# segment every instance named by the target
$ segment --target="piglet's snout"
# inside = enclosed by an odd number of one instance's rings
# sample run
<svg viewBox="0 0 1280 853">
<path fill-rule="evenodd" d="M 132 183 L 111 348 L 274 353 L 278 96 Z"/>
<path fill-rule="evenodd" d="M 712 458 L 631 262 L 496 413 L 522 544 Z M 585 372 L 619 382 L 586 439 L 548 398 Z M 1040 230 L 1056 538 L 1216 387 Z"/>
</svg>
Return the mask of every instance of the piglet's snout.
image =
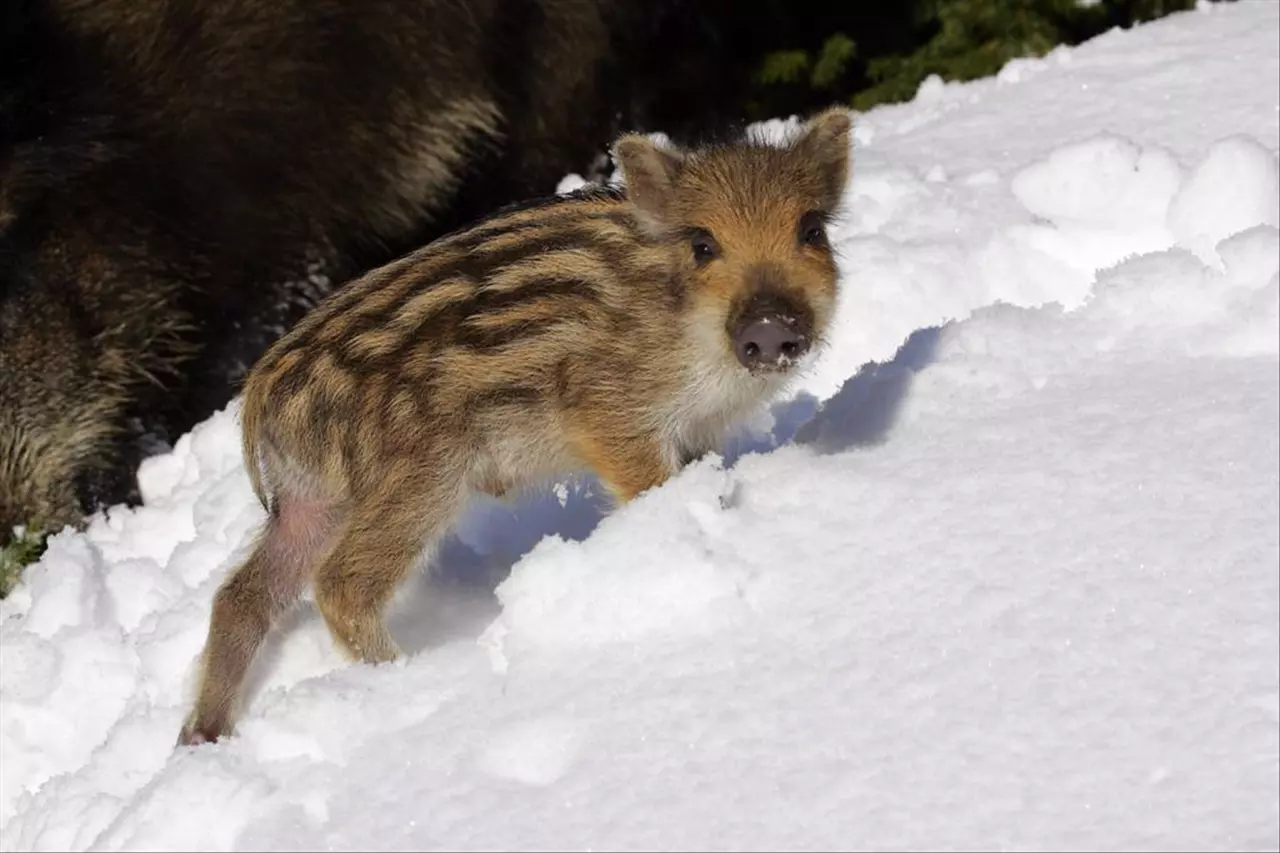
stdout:
<svg viewBox="0 0 1280 853">
<path fill-rule="evenodd" d="M 807 337 L 796 318 L 782 313 L 766 313 L 755 317 L 747 317 L 740 323 L 734 339 L 734 349 L 739 362 L 748 369 L 774 368 L 784 367 L 802 356 L 808 349 Z"/>
<path fill-rule="evenodd" d="M 754 292 L 742 305 L 728 331 L 737 360 L 750 371 L 780 371 L 788 369 L 809 350 L 811 343 L 812 312 L 801 295 L 779 285 L 779 275 L 769 266 L 752 271 L 749 282 Z"/>
</svg>

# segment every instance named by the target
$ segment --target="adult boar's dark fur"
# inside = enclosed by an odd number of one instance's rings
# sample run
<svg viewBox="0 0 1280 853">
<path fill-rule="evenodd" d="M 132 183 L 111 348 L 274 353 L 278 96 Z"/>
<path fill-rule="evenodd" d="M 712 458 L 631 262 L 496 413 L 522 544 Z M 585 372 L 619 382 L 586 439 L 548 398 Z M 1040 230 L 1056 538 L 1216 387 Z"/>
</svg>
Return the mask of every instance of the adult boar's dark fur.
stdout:
<svg viewBox="0 0 1280 853">
<path fill-rule="evenodd" d="M 629 59 L 643 55 L 659 7 L 634 0 L 64 0 L 7 0 L 0 14 L 0 476 L 0 545 L 16 523 L 55 529 L 104 504 L 137 499 L 133 473 L 153 437 L 171 440 L 230 399 L 247 367 L 329 287 L 511 199 L 544 193 L 567 171 L 582 171 L 626 118 L 620 114 Z"/>
</svg>

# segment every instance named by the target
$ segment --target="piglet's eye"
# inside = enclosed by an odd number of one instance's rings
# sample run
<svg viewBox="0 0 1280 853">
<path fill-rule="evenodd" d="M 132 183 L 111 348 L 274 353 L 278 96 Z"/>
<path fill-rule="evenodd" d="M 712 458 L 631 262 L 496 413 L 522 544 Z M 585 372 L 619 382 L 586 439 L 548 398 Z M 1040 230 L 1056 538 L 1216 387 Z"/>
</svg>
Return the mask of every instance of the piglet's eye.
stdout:
<svg viewBox="0 0 1280 853">
<path fill-rule="evenodd" d="M 799 242 L 804 245 L 816 247 L 825 247 L 827 243 L 827 238 L 824 218 L 822 214 L 816 211 L 809 211 L 800 218 L 798 225 L 797 234 Z"/>
<path fill-rule="evenodd" d="M 719 256 L 720 250 L 717 242 L 710 232 L 703 229 L 693 229 L 690 233 L 690 244 L 692 248 L 694 259 L 697 264 L 702 265 Z"/>
</svg>

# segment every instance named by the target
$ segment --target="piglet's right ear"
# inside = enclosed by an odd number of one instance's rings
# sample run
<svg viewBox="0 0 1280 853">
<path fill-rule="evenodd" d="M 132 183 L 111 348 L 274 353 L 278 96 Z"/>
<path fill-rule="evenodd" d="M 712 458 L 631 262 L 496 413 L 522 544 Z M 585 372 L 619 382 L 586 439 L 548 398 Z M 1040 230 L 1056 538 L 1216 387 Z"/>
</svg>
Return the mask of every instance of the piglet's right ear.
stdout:
<svg viewBox="0 0 1280 853">
<path fill-rule="evenodd" d="M 619 138 L 613 147 L 613 157 L 623 175 L 628 197 L 640 212 L 656 226 L 665 222 L 669 215 L 676 179 L 684 163 L 684 155 L 679 151 L 659 146 L 647 137 L 637 134 L 628 134 Z"/>
<path fill-rule="evenodd" d="M 816 181 L 816 187 L 824 210 L 833 211 L 839 203 L 849 178 L 852 125 L 852 113 L 845 108 L 835 107 L 823 111 L 809 121 L 799 137 L 793 144 L 793 150 L 813 171 Z"/>
</svg>

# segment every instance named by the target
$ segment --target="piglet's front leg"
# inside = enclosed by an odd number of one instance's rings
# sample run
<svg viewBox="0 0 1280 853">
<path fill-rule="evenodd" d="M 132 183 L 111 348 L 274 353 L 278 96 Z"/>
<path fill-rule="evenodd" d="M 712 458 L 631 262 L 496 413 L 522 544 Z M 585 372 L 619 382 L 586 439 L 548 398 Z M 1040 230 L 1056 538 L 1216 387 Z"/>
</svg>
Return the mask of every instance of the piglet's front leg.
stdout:
<svg viewBox="0 0 1280 853">
<path fill-rule="evenodd" d="M 653 436 L 628 434 L 627 426 L 620 424 L 611 430 L 609 425 L 602 424 L 595 429 L 579 431 L 575 438 L 574 444 L 578 455 L 610 491 L 618 505 L 628 503 L 640 494 L 663 483 L 674 473 L 663 452 L 660 444 Z"/>
</svg>

